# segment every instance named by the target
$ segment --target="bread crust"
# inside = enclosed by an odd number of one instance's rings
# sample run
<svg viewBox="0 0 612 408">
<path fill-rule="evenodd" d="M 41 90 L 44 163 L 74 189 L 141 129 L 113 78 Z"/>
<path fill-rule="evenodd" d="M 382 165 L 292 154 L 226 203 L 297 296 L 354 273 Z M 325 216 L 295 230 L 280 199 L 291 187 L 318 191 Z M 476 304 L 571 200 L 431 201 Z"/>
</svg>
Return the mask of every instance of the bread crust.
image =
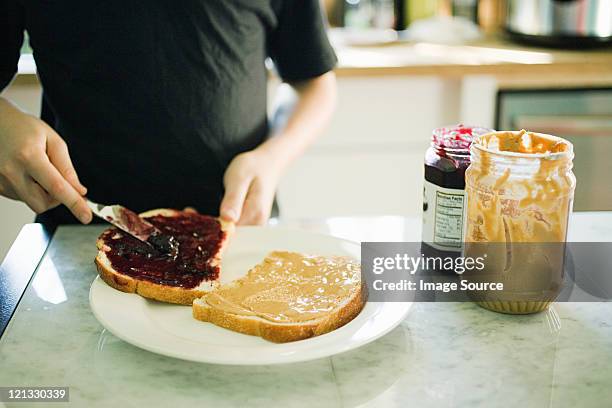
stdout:
<svg viewBox="0 0 612 408">
<path fill-rule="evenodd" d="M 293 323 L 289 324 L 272 322 L 264 319 L 230 313 L 211 307 L 207 304 L 205 298 L 197 299 L 193 302 L 193 317 L 198 320 L 212 323 L 223 328 L 250 335 L 258 336 L 275 343 L 283 343 L 301 340 L 320 335 L 330 332 L 346 324 L 355 318 L 362 311 L 367 299 L 367 292 L 363 283 L 346 303 L 323 318 L 301 323 Z"/>
<path fill-rule="evenodd" d="M 191 305 L 194 300 L 205 295 L 208 291 L 197 289 L 189 289 L 159 284 L 144 280 L 134 278 L 114 270 L 104 254 L 104 242 L 100 237 L 97 241 L 98 253 L 95 259 L 95 262 L 100 278 L 110 286 L 120 291 L 128 293 L 135 293 L 143 297 L 169 303 L 185 305 Z M 225 238 L 220 249 L 211 263 L 214 266 L 220 266 L 221 260 L 221 256 L 235 227 L 233 223 L 218 219 L 221 225 L 221 228 L 226 234 Z M 149 217 L 157 215 L 172 216 L 180 213 L 180 211 L 169 209 L 155 209 L 140 214 L 141 217 Z M 211 282 L 213 287 L 218 286 L 218 281 Z"/>
</svg>

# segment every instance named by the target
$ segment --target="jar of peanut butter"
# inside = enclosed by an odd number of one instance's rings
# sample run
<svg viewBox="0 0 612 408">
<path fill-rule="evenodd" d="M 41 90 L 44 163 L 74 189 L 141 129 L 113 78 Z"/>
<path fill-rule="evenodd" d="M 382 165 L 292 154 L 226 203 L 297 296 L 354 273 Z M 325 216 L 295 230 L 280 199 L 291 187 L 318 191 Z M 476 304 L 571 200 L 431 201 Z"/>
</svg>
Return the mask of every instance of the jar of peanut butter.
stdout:
<svg viewBox="0 0 612 408">
<path fill-rule="evenodd" d="M 572 171 L 573 147 L 571 143 L 557 136 L 521 131 L 494 132 L 479 136 L 473 142 L 470 149 L 471 163 L 465 173 L 467 198 L 465 246 L 464 253 L 466 257 L 485 257 L 484 269 L 472 271 L 464 277 L 475 283 L 503 283 L 503 289 L 488 290 L 485 284 L 468 293 L 482 307 L 495 311 L 514 314 L 534 313 L 544 310 L 556 299 L 562 288 L 566 237 L 569 215 L 571 211 L 576 180 Z"/>
</svg>

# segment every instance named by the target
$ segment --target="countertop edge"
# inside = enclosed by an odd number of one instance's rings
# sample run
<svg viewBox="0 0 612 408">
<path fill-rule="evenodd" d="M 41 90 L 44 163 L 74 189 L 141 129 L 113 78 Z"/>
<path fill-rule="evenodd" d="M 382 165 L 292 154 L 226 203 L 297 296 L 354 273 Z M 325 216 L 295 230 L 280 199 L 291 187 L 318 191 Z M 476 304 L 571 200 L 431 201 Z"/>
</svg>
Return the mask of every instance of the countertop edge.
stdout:
<svg viewBox="0 0 612 408">
<path fill-rule="evenodd" d="M 24 226 L 19 233 L 17 237 L 0 266 L 0 339 L 7 327 L 21 299 L 45 253 L 48 247 L 52 237 L 52 233 L 46 230 L 41 224 L 31 223 Z"/>
</svg>

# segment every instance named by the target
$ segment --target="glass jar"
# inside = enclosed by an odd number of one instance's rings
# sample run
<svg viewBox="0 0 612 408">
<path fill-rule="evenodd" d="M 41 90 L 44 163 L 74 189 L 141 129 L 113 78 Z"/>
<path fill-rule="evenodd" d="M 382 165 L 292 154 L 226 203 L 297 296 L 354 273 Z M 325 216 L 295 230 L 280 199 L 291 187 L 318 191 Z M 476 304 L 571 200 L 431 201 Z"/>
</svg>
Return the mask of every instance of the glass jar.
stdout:
<svg viewBox="0 0 612 408">
<path fill-rule="evenodd" d="M 477 137 L 471 145 L 471 164 L 465 173 L 467 197 L 465 247 L 464 255 L 471 257 L 486 256 L 485 266 L 482 271 L 474 271 L 467 277 L 474 281 L 488 281 L 504 283 L 503 290 L 469 292 L 479 305 L 494 311 L 517 314 L 532 313 L 545 310 L 558 295 L 562 287 L 565 245 L 569 214 L 571 213 L 576 180 L 572 171 L 573 145 L 560 137 L 523 131 L 517 132 L 494 132 Z"/>
<path fill-rule="evenodd" d="M 465 171 L 470 163 L 470 146 L 474 137 L 490 132 L 493 130 L 480 127 L 465 126 L 461 124 L 435 129 L 432 133 L 431 144 L 426 153 L 424 166 L 423 215 L 422 241 L 425 249 L 433 249 L 425 252 L 447 251 L 460 252 L 462 247 L 465 205 Z"/>
</svg>

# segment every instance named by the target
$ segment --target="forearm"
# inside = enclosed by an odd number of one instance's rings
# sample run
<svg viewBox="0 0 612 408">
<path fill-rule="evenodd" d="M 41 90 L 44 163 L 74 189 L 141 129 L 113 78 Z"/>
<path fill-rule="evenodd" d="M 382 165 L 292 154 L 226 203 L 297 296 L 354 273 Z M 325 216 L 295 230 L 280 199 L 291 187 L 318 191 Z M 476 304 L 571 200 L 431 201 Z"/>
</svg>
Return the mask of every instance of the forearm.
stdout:
<svg viewBox="0 0 612 408">
<path fill-rule="evenodd" d="M 290 116 L 285 127 L 282 131 L 259 146 L 257 150 L 268 154 L 275 159 L 282 169 L 299 156 L 318 138 L 329 122 L 336 105 L 337 95 L 335 73 L 329 72 L 316 78 L 292 85 L 297 92 L 299 97 L 296 107 Z"/>
</svg>

